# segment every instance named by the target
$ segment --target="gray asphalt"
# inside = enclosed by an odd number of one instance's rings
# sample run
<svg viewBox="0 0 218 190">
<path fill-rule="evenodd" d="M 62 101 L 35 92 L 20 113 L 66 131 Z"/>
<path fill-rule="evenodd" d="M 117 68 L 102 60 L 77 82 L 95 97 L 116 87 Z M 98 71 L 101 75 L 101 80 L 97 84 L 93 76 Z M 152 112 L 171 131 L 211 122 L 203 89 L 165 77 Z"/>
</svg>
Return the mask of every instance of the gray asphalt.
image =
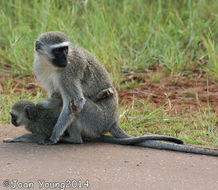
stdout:
<svg viewBox="0 0 218 190">
<path fill-rule="evenodd" d="M 15 185 L 17 189 L 25 189 L 25 187 L 34 185 L 34 189 L 40 189 L 40 182 L 45 184 L 42 189 L 61 189 L 59 188 L 52 188 L 55 182 L 59 185 L 63 185 L 67 186 L 65 189 L 82 189 L 105 190 L 156 190 L 218 190 L 218 158 L 209 156 L 187 154 L 165 151 L 156 150 L 140 147 L 135 147 L 114 145 L 99 143 L 89 143 L 80 145 L 62 144 L 51 146 L 45 146 L 29 143 L 3 143 L 2 141 L 4 138 L 16 136 L 26 132 L 21 128 L 15 128 L 9 125 L 0 125 L 0 189 L 11 189 Z M 10 187 L 3 187 L 3 181 L 5 186 L 10 182 Z M 68 187 L 69 183 L 73 184 L 73 188 Z M 85 186 L 89 184 L 88 188 Z"/>
</svg>

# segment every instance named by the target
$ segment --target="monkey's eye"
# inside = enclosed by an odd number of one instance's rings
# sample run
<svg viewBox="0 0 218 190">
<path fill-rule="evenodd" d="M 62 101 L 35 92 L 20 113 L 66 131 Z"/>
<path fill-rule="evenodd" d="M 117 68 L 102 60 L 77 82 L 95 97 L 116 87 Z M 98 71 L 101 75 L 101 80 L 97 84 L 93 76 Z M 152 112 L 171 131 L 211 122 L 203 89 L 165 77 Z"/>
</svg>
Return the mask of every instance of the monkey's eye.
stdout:
<svg viewBox="0 0 218 190">
<path fill-rule="evenodd" d="M 68 46 L 66 46 L 62 47 L 54 48 L 52 51 L 52 53 L 56 55 L 63 54 L 63 52 L 66 56 L 68 53 Z"/>
<path fill-rule="evenodd" d="M 52 54 L 58 55 L 60 51 L 60 48 L 56 48 L 55 49 L 54 48 L 52 52 L 54 53 Z"/>
<path fill-rule="evenodd" d="M 64 54 L 67 55 L 68 53 L 68 47 L 64 47 L 63 50 Z"/>
</svg>

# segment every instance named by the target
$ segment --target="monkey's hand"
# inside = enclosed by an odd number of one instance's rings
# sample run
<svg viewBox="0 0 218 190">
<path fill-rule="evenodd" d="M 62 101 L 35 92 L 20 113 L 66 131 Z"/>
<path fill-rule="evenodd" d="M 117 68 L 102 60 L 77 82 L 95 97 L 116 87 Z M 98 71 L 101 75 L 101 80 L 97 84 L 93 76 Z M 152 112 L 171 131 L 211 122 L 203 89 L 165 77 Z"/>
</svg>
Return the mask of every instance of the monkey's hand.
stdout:
<svg viewBox="0 0 218 190">
<path fill-rule="evenodd" d="M 61 100 L 61 94 L 59 92 L 53 91 L 51 94 L 51 98 L 60 98 Z"/>
<path fill-rule="evenodd" d="M 15 138 L 7 138 L 3 140 L 4 143 L 8 143 L 15 142 L 14 139 Z"/>
<path fill-rule="evenodd" d="M 74 100 L 76 101 L 72 100 L 72 107 L 73 113 L 80 113 L 84 106 L 86 102 L 86 99 L 85 98 L 81 98 L 78 100 Z"/>
</svg>

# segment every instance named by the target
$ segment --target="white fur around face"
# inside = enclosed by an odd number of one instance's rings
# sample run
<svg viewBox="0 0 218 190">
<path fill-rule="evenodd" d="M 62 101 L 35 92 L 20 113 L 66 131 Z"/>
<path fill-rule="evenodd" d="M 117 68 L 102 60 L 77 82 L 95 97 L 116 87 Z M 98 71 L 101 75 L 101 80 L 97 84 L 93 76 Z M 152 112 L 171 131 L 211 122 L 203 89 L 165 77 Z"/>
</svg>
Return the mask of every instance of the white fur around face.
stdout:
<svg viewBox="0 0 218 190">
<path fill-rule="evenodd" d="M 37 78 L 40 82 L 43 87 L 45 88 L 48 93 L 49 97 L 53 91 L 55 91 L 59 92 L 59 85 L 58 81 L 59 69 L 55 67 L 44 58 L 43 56 L 37 55 L 37 52 L 35 56 L 34 67 L 34 72 Z"/>
<path fill-rule="evenodd" d="M 71 44 L 68 42 L 63 42 L 61 43 L 56 44 L 49 46 L 52 48 L 56 48 L 68 46 Z"/>
</svg>

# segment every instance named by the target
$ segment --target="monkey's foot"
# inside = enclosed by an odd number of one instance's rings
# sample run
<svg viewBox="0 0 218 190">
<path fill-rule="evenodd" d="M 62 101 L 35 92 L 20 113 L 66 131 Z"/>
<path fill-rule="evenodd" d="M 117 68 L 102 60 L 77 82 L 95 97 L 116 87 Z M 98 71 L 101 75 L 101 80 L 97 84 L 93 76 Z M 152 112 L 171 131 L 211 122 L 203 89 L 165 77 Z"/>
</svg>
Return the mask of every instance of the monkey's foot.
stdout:
<svg viewBox="0 0 218 190">
<path fill-rule="evenodd" d="M 96 97 L 95 101 L 98 102 L 96 101 L 102 100 L 113 95 L 114 93 L 114 92 L 112 88 L 108 88 L 103 90 L 102 90 Z"/>
<path fill-rule="evenodd" d="M 43 145 L 55 145 L 57 143 L 53 141 L 48 138 L 47 138 L 43 141 L 38 143 L 38 144 Z"/>
</svg>

